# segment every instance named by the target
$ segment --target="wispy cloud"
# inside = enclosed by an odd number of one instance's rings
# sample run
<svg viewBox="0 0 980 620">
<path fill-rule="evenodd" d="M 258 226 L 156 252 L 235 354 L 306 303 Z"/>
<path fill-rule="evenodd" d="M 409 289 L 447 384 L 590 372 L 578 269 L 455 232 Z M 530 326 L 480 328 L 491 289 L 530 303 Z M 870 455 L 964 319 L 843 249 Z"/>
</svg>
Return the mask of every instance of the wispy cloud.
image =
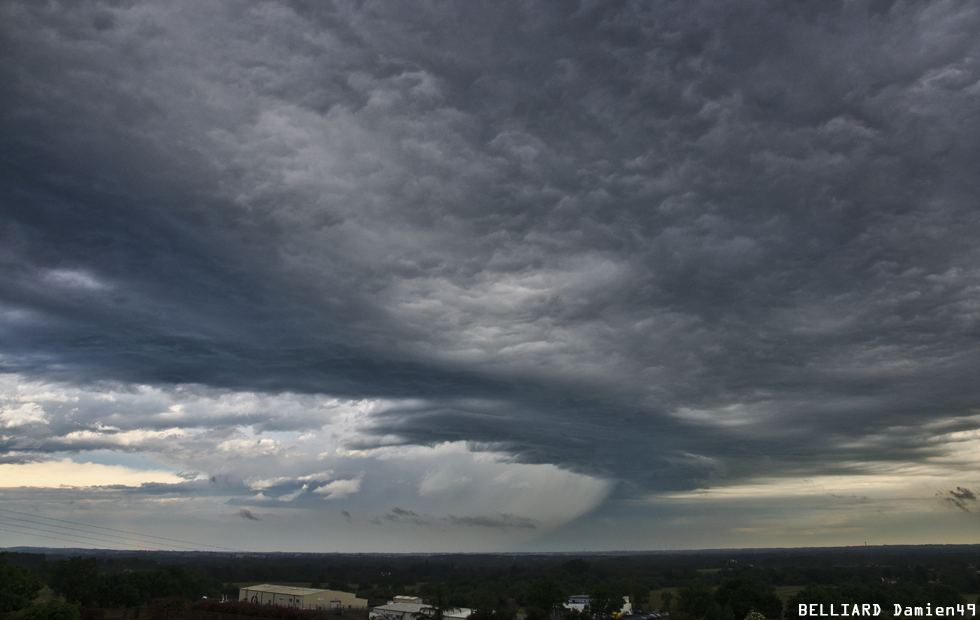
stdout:
<svg viewBox="0 0 980 620">
<path fill-rule="evenodd" d="M 459 517 L 451 516 L 447 518 L 451 523 L 459 525 L 470 526 L 494 528 L 537 528 L 537 523 L 535 520 L 511 515 L 496 515 L 494 516 L 477 516 Z"/>
<path fill-rule="evenodd" d="M 957 487 L 954 489 L 948 489 L 937 492 L 937 496 L 944 502 L 966 513 L 977 511 L 980 509 L 976 493 L 969 489 L 961 487 Z"/>
</svg>

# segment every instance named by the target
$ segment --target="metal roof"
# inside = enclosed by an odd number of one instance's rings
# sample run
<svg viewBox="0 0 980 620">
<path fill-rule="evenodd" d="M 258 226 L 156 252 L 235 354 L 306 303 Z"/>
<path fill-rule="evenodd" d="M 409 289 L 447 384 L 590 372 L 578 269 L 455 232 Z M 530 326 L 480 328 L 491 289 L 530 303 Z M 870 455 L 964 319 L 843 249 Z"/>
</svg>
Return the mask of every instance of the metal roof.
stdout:
<svg viewBox="0 0 980 620">
<path fill-rule="evenodd" d="M 373 611 L 389 611 L 399 613 L 406 613 L 418 614 L 425 610 L 433 610 L 432 606 L 428 604 L 396 603 L 391 603 L 384 605 L 375 607 Z M 472 613 L 472 609 L 468 608 L 445 609 L 444 618 L 450 618 L 461 619 L 466 618 Z"/>
<path fill-rule="evenodd" d="M 423 608 L 431 608 L 431 606 L 426 604 L 406 603 L 391 603 L 384 605 L 375 607 L 374 610 L 381 610 L 397 612 L 419 613 Z"/>
<path fill-rule="evenodd" d="M 258 585 L 240 588 L 243 590 L 267 592 L 269 593 L 293 595 L 303 596 L 317 593 L 340 592 L 336 591 L 321 589 L 305 588 L 289 586 L 282 586 L 266 584 Z"/>
</svg>

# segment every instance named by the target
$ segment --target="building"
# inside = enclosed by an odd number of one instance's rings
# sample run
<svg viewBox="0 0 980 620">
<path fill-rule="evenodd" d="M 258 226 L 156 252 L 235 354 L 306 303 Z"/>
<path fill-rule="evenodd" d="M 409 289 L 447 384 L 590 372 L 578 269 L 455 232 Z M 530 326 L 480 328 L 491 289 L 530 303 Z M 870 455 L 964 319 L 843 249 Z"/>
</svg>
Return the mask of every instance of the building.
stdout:
<svg viewBox="0 0 980 620">
<path fill-rule="evenodd" d="M 398 596 L 393 601 L 389 601 L 386 605 L 374 607 L 369 613 L 369 620 L 416 620 L 432 615 L 433 608 L 418 598 Z M 444 620 L 465 620 L 472 614 L 472 609 L 466 608 L 444 610 Z"/>
<path fill-rule="evenodd" d="M 589 595 L 582 594 L 570 596 L 568 600 L 563 606 L 567 609 L 576 610 L 581 612 L 589 602 L 590 598 Z"/>
<path fill-rule="evenodd" d="M 331 590 L 282 586 L 263 584 L 240 589 L 238 601 L 303 609 L 320 610 L 363 609 L 367 607 L 368 600 L 358 598 L 352 593 Z"/>
<path fill-rule="evenodd" d="M 572 595 L 564 605 L 565 609 L 583 611 L 590 601 L 589 595 Z M 628 596 L 623 596 L 624 603 L 621 609 L 613 614 L 613 617 L 618 618 L 624 615 L 628 615 L 632 613 L 632 607 Z"/>
</svg>

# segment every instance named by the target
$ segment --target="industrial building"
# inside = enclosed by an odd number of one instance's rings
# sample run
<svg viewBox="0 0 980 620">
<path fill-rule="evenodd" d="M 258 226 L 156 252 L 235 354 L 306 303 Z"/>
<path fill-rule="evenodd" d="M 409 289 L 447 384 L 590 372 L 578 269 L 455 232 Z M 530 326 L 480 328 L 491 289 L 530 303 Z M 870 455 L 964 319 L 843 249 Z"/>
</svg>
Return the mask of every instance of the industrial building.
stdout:
<svg viewBox="0 0 980 620">
<path fill-rule="evenodd" d="M 423 603 L 421 599 L 413 597 L 396 596 L 394 601 L 389 601 L 386 605 L 374 607 L 369 614 L 369 620 L 416 620 L 432 615 L 433 609 L 430 605 Z M 444 620 L 465 620 L 472 614 L 472 609 L 466 608 L 447 609 L 443 614 Z"/>
<path fill-rule="evenodd" d="M 267 605 L 290 607 L 299 609 L 322 610 L 363 609 L 367 607 L 368 601 L 357 597 L 352 593 L 323 589 L 305 588 L 264 584 L 240 589 L 239 601 Z"/>
<path fill-rule="evenodd" d="M 563 605 L 565 609 L 583 611 L 589 605 L 590 599 L 589 595 L 582 594 L 569 597 L 568 601 Z M 624 615 L 628 615 L 632 613 L 632 606 L 628 596 L 623 596 L 624 603 L 622 607 L 618 612 L 614 612 L 613 617 L 618 618 Z"/>
</svg>

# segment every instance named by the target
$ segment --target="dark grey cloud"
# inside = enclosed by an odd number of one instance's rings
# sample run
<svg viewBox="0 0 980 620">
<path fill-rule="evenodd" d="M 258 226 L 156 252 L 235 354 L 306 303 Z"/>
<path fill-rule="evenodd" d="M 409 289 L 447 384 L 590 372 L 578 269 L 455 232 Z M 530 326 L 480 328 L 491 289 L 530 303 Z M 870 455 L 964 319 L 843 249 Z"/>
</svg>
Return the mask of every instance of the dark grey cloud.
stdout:
<svg viewBox="0 0 980 620">
<path fill-rule="evenodd" d="M 394 507 L 379 518 L 370 519 L 369 522 L 376 524 L 392 523 L 431 526 L 441 526 L 446 525 L 481 528 L 510 529 L 536 529 L 539 525 L 537 520 L 510 514 L 481 515 L 473 516 L 461 516 L 449 515 L 442 517 L 421 514 L 410 510 Z M 344 511 L 344 517 L 350 520 L 350 515 Z"/>
<path fill-rule="evenodd" d="M 624 482 L 619 492 L 692 488 L 755 475 L 853 474 L 865 464 L 925 460 L 949 449 L 938 437 L 977 428 L 980 355 L 980 252 L 976 243 L 980 118 L 980 14 L 966 2 L 748 2 L 472 3 L 449 7 L 427 3 L 220 2 L 210 5 L 90 2 L 6 2 L 0 9 L 0 123 L 0 370 L 89 386 L 101 381 L 397 400 L 363 429 L 379 444 L 457 441 Z M 105 448 L 105 440 L 64 439 L 105 420 L 72 418 L 68 404 L 44 426 L 23 424 L 0 440 L 0 449 L 46 452 Z M 218 434 L 248 424 L 259 432 L 319 428 L 320 417 L 262 409 L 230 412 L 207 422 Z M 120 413 L 104 405 L 119 431 L 174 426 L 153 410 Z"/>
<path fill-rule="evenodd" d="M 413 511 L 404 509 L 398 507 L 394 507 L 380 518 L 373 521 L 379 524 L 384 522 L 397 523 L 408 523 L 420 525 L 432 520 L 431 517 L 425 517 Z"/>
<path fill-rule="evenodd" d="M 46 459 L 44 454 L 28 453 L 23 453 L 14 451 L 10 451 L 0 456 L 0 464 L 21 464 L 38 462 Z"/>
<path fill-rule="evenodd" d="M 244 508 L 240 509 L 238 515 L 248 520 L 256 521 L 260 521 L 261 519 L 253 514 L 250 510 Z"/>
<path fill-rule="evenodd" d="M 528 528 L 533 529 L 538 526 L 537 522 L 533 519 L 512 515 L 503 514 L 494 516 L 462 517 L 451 516 L 447 518 L 451 523 L 459 525 L 470 526 L 494 528 Z"/>
<path fill-rule="evenodd" d="M 940 490 L 937 495 L 943 502 L 964 512 L 970 513 L 976 511 L 979 507 L 977 497 L 973 491 L 967 488 L 957 487 L 953 489 Z"/>
</svg>

